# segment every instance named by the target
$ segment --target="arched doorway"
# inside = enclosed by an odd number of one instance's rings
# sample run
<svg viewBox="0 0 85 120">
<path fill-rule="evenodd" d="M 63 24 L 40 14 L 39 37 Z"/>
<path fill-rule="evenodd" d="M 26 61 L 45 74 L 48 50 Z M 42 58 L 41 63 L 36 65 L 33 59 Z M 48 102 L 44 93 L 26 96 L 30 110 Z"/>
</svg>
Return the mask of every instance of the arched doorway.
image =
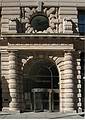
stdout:
<svg viewBox="0 0 85 120">
<path fill-rule="evenodd" d="M 43 59 L 39 58 L 37 59 L 32 59 L 27 62 L 24 66 L 23 71 L 24 78 L 23 81 L 23 86 L 25 102 L 26 110 L 43 111 L 47 110 L 52 111 L 59 111 L 59 74 L 56 66 L 54 62 L 48 59 Z"/>
</svg>

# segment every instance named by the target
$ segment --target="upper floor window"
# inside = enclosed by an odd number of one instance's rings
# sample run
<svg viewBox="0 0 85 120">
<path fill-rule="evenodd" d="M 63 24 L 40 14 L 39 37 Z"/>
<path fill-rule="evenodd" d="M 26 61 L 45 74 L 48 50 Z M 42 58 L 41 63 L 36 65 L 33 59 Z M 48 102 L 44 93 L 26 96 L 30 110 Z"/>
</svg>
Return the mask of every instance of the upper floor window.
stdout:
<svg viewBox="0 0 85 120">
<path fill-rule="evenodd" d="M 85 35 L 85 10 L 80 10 L 78 16 L 79 29 L 79 33 L 82 35 Z"/>
</svg>

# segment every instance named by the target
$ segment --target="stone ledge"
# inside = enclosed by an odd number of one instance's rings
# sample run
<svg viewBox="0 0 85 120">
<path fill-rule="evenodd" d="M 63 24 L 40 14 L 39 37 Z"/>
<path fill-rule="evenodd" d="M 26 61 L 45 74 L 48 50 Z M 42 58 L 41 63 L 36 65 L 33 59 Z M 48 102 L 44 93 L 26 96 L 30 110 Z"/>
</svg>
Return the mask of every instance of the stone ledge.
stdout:
<svg viewBox="0 0 85 120">
<path fill-rule="evenodd" d="M 24 33 L 18 34 L 19 33 L 14 34 L 10 34 L 6 33 L 4 35 L 4 33 L 0 36 L 3 38 L 7 38 L 11 37 L 9 38 L 14 37 L 21 37 L 19 38 L 24 37 L 53 37 L 66 38 L 64 37 L 69 38 L 67 37 L 72 38 L 80 38 L 84 39 L 85 37 L 85 36 L 83 36 L 76 34 L 77 35 L 71 34 L 65 34 L 67 33 L 63 34 L 65 33 L 61 34 L 60 33 L 54 34 L 28 34 Z"/>
</svg>

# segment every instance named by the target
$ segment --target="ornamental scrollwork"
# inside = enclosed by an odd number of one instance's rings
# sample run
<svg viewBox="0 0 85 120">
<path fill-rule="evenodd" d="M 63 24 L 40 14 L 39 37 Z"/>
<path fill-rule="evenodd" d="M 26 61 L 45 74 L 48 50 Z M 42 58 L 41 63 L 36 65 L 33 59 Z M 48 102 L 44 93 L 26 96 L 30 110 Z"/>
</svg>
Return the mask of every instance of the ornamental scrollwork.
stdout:
<svg viewBox="0 0 85 120">
<path fill-rule="evenodd" d="M 41 12 L 39 12 L 37 11 L 37 7 L 25 7 L 21 9 L 21 11 L 20 18 L 16 18 L 12 20 L 11 18 L 9 21 L 9 30 L 14 33 L 30 33 L 28 34 L 33 33 L 58 33 L 59 29 L 58 31 L 59 26 L 58 13 L 58 8 L 56 7 L 44 7 Z M 48 19 L 48 23 L 49 23 L 48 27 L 44 30 L 41 31 L 34 29 L 33 28 L 30 21 L 31 21 L 32 17 L 37 14 L 38 16 L 38 12 L 40 14 L 44 14 Z"/>
</svg>

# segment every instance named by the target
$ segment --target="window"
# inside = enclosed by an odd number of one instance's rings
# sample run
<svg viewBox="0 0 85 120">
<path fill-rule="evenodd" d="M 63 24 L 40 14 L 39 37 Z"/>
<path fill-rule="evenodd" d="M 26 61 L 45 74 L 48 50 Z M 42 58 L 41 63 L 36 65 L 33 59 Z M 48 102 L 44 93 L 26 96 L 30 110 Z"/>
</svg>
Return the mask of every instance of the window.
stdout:
<svg viewBox="0 0 85 120">
<path fill-rule="evenodd" d="M 81 35 L 85 35 L 85 10 L 80 10 L 78 16 L 79 29 L 80 36 Z"/>
</svg>

